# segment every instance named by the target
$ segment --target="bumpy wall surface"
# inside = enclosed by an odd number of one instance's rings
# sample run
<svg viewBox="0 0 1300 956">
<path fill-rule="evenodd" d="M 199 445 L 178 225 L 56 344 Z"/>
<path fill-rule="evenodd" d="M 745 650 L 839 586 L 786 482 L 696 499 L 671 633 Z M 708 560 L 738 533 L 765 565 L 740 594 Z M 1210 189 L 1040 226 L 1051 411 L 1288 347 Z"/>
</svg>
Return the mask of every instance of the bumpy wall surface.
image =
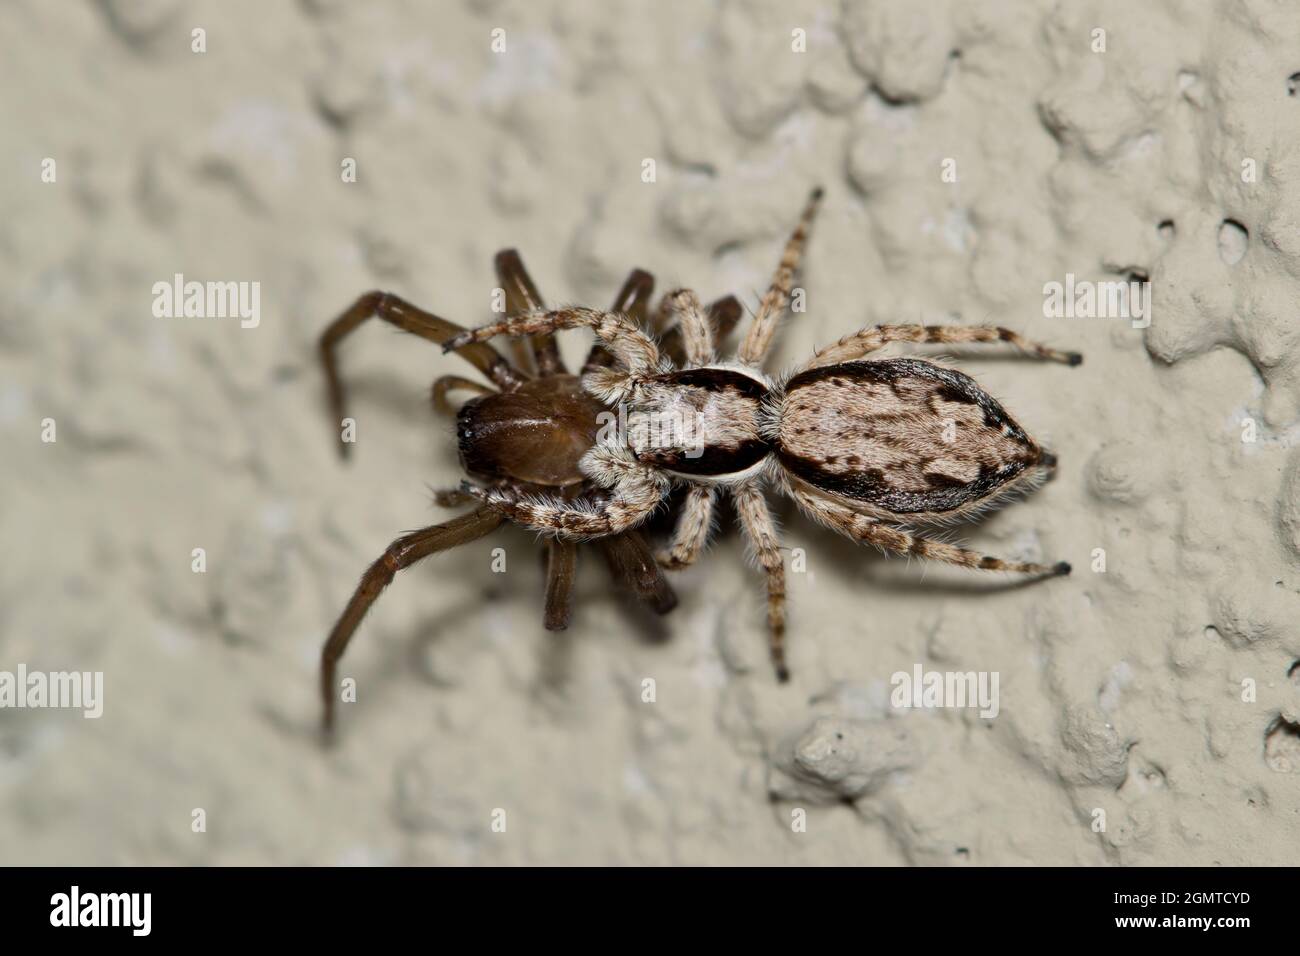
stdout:
<svg viewBox="0 0 1300 956">
<path fill-rule="evenodd" d="M 0 709 L 0 863 L 696 863 L 1073 864 L 1294 863 L 1300 826 L 1300 52 L 1300 7 L 1268 2 L 459 3 L 28 2 L 0 9 L 0 668 L 103 672 L 104 712 Z M 1073 576 L 1033 584 L 883 556 L 832 535 L 780 502 L 790 586 L 790 685 L 775 683 L 765 652 L 763 588 L 730 518 L 700 566 L 674 575 L 681 606 L 660 621 L 615 592 L 596 552 L 583 551 L 574 626 L 547 634 L 535 537 L 511 528 L 403 572 L 364 624 L 342 668 L 358 685 L 332 751 L 316 738 L 318 648 L 362 571 L 399 532 L 445 519 L 427 492 L 459 481 L 452 430 L 429 409 L 430 380 L 464 368 L 432 346 L 374 323 L 358 332 L 341 354 L 358 432 L 351 463 L 338 461 L 315 349 L 320 330 L 362 291 L 384 287 L 465 325 L 490 318 L 495 250 L 519 247 L 548 301 L 606 305 L 630 268 L 754 307 L 810 186 L 828 190 L 799 281 L 805 300 L 779 336 L 774 373 L 857 327 L 881 322 L 996 323 L 1087 357 L 1079 369 L 1015 358 L 996 346 L 946 351 L 1061 457 L 1057 478 L 1020 503 L 946 534 L 999 556 L 1073 563 Z M 155 316 L 153 285 L 186 280 L 260 282 L 260 320 Z M 893 707 L 893 674 L 996 672 L 999 712 Z M 1045 317 L 1046 285 L 1150 280 L 1148 317 Z M 565 355 L 576 362 L 587 341 L 566 332 Z"/>
</svg>

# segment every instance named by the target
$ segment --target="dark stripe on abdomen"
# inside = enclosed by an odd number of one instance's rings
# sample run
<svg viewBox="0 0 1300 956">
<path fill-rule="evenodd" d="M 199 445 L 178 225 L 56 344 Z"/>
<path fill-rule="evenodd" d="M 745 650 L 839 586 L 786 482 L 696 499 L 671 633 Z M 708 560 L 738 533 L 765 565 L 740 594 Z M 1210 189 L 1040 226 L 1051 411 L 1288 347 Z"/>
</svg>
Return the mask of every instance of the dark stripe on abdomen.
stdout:
<svg viewBox="0 0 1300 956">
<path fill-rule="evenodd" d="M 703 476 L 720 476 L 743 471 L 755 465 L 771 451 L 771 445 L 765 441 L 752 439 L 731 447 L 705 446 L 697 457 L 689 457 L 686 453 L 676 450 L 652 450 L 638 455 L 637 460 L 683 474 Z"/>
<path fill-rule="evenodd" d="M 944 513 L 991 495 L 1002 485 L 1020 475 L 1028 466 L 1028 461 L 1016 460 L 997 470 L 982 465 L 979 474 L 972 482 L 963 483 L 942 475 L 944 481 L 931 483 L 945 486 L 922 492 L 905 491 L 892 486 L 881 469 L 874 468 L 845 472 L 830 472 L 815 461 L 783 451 L 778 451 L 779 461 L 788 472 L 818 489 L 874 505 L 898 514 L 912 514 L 924 512 Z"/>
</svg>

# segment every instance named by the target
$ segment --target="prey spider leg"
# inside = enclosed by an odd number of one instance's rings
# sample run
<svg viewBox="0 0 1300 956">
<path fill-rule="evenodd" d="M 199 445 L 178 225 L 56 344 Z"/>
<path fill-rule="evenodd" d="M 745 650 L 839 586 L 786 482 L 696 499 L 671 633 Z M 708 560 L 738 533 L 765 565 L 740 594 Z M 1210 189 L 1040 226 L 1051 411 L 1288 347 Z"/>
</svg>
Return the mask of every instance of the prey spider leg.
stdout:
<svg viewBox="0 0 1300 956">
<path fill-rule="evenodd" d="M 512 313 L 543 311 L 544 303 L 536 287 L 523 264 L 522 259 L 515 249 L 507 249 L 498 253 L 495 258 L 495 266 L 499 280 L 505 292 L 507 311 Z M 566 369 L 561 358 L 555 338 L 551 333 L 541 333 L 530 338 L 535 364 L 539 375 L 546 376 L 565 374 Z"/>
<path fill-rule="evenodd" d="M 576 571 L 577 547 L 574 542 L 552 537 L 546 544 L 546 585 L 544 625 L 547 630 L 557 631 L 566 629 L 571 621 Z"/>
<path fill-rule="evenodd" d="M 677 606 L 678 598 L 657 563 L 643 535 L 638 530 L 630 530 L 611 537 L 600 539 L 599 543 L 604 551 L 611 573 L 615 579 L 626 582 L 636 596 L 646 603 L 658 614 L 666 614 Z"/>
<path fill-rule="evenodd" d="M 325 372 L 330 406 L 336 425 L 345 417 L 345 393 L 338 370 L 335 351 L 340 341 L 368 319 L 375 317 L 441 345 L 464 330 L 460 326 L 418 308 L 400 298 L 381 291 L 372 291 L 361 296 L 324 331 L 319 342 L 320 355 Z M 478 343 L 457 349 L 458 353 L 503 390 L 516 389 L 526 377 L 494 349 Z M 346 458 L 350 452 L 350 444 L 340 441 L 340 453 Z"/>
<path fill-rule="evenodd" d="M 487 395 L 494 394 L 495 390 L 481 383 L 455 375 L 446 375 L 435 380 L 431 392 L 431 398 L 435 410 L 444 415 L 454 416 L 455 410 L 448 400 L 448 395 L 453 392 L 460 391 L 468 391 L 480 395 Z"/>
<path fill-rule="evenodd" d="M 405 534 L 392 543 L 384 553 L 365 573 L 351 599 L 335 625 L 322 650 L 321 685 L 325 731 L 332 729 L 337 692 L 336 679 L 337 664 L 361 621 L 384 588 L 394 579 L 396 573 L 435 553 L 474 541 L 497 528 L 505 519 L 490 508 L 481 508 L 445 523 Z"/>
<path fill-rule="evenodd" d="M 439 489 L 433 491 L 433 501 L 437 506 L 446 508 L 475 503 L 477 499 L 472 495 L 467 494 L 458 488 L 454 489 Z"/>
</svg>

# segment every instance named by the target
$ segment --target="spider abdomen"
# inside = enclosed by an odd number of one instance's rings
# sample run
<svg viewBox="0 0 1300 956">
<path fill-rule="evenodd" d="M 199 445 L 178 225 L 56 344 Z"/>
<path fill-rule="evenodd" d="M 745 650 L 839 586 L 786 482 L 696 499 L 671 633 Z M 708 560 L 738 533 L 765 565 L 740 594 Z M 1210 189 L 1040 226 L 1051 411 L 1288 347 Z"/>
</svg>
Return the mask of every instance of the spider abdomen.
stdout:
<svg viewBox="0 0 1300 956">
<path fill-rule="evenodd" d="M 1041 473 L 1044 452 L 989 394 L 963 373 L 918 359 L 901 358 L 875 361 L 856 361 L 810 369 L 788 381 L 777 427 L 779 459 L 789 474 L 821 491 L 899 515 L 944 514 L 959 511 L 1001 495 L 1024 478 Z"/>
<path fill-rule="evenodd" d="M 609 410 L 583 390 L 579 378 L 571 375 L 555 375 L 528 381 L 512 391 L 496 393 L 465 402 L 457 417 L 458 448 L 464 469 L 471 474 L 492 479 L 505 479 L 546 487 L 567 487 L 587 480 L 578 467 L 582 456 L 594 446 L 602 412 Z"/>
</svg>

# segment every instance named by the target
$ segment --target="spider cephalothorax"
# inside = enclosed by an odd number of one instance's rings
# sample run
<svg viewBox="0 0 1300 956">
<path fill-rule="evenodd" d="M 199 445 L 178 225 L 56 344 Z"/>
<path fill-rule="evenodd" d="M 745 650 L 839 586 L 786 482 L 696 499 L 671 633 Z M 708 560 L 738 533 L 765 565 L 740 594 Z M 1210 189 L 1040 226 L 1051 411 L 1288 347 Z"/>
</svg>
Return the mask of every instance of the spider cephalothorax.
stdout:
<svg viewBox="0 0 1300 956">
<path fill-rule="evenodd" d="M 600 437 L 580 461 L 580 471 L 605 494 L 570 497 L 533 495 L 511 487 L 463 486 L 462 490 L 519 524 L 570 541 L 624 533 L 645 521 L 676 484 L 689 489 L 665 565 L 680 567 L 694 562 L 707 542 L 717 492 L 727 490 L 767 580 L 771 653 L 779 678 L 786 678 L 784 569 L 777 533 L 761 487 L 766 481 L 793 498 L 810 517 L 852 538 L 891 551 L 977 568 L 1049 575 L 1069 573 L 1069 566 L 1007 561 L 916 534 L 907 526 L 968 514 L 1044 477 L 1056 463 L 973 379 L 953 369 L 915 358 L 862 361 L 862 357 L 890 343 L 1008 343 L 1035 356 L 1076 365 L 1082 357 L 1032 343 L 1005 328 L 886 325 L 863 329 L 818 352 L 790 377 L 775 383 L 760 370 L 790 291 L 809 225 L 822 195 L 816 190 L 787 246 L 775 276 L 733 361 L 718 362 L 710 323 L 694 293 L 682 289 L 665 299 L 681 331 L 687 367 L 678 369 L 634 321 L 621 313 L 578 308 L 520 313 L 449 339 L 443 349 L 470 348 L 498 335 L 546 335 L 565 328 L 589 328 L 619 364 L 590 370 L 583 376 L 583 389 L 603 403 L 627 410 L 627 429 Z"/>
<path fill-rule="evenodd" d="M 580 470 L 580 461 L 595 443 L 606 406 L 565 369 L 551 334 L 532 337 L 530 353 L 521 350 L 513 364 L 489 345 L 470 343 L 457 351 L 496 386 L 448 374 L 434 381 L 432 398 L 435 409 L 456 419 L 460 459 L 465 471 L 494 489 L 514 495 L 547 495 L 572 503 L 603 498 L 606 493 Z M 483 505 L 462 517 L 403 535 L 367 571 L 324 646 L 321 673 L 325 726 L 331 727 L 336 696 L 336 665 L 366 612 L 397 572 L 432 554 L 476 540 L 497 528 L 509 517 L 496 507 Z M 373 316 L 434 342 L 444 343 L 464 329 L 387 293 L 371 292 L 363 296 L 327 328 L 321 340 L 321 352 L 334 419 L 343 421 L 345 400 L 334 353 L 339 340 Z M 668 613 L 678 602 L 641 531 L 629 528 L 602 537 L 600 544 L 613 574 L 658 613 Z M 571 614 L 577 554 L 574 541 L 554 536 L 546 542 L 547 584 L 544 623 L 552 631 L 567 627 Z M 496 257 L 497 272 L 510 312 L 532 312 L 542 307 L 541 298 L 514 250 L 505 250 Z M 616 297 L 612 309 L 635 323 L 648 323 L 647 310 L 655 280 L 643 270 L 634 270 Z M 725 338 L 743 313 L 739 302 L 729 295 L 709 307 L 710 333 Z M 590 375 L 614 363 L 613 357 L 600 345 L 593 347 L 582 370 Z M 668 328 L 660 341 L 666 355 L 683 360 L 679 329 Z M 445 507 L 473 503 L 473 497 L 461 491 L 439 491 L 434 500 Z M 448 401 L 450 392 L 473 393 L 457 412 Z M 667 311 L 661 305 L 656 321 L 662 323 Z M 340 444 L 346 456 L 351 445 Z"/>
</svg>

